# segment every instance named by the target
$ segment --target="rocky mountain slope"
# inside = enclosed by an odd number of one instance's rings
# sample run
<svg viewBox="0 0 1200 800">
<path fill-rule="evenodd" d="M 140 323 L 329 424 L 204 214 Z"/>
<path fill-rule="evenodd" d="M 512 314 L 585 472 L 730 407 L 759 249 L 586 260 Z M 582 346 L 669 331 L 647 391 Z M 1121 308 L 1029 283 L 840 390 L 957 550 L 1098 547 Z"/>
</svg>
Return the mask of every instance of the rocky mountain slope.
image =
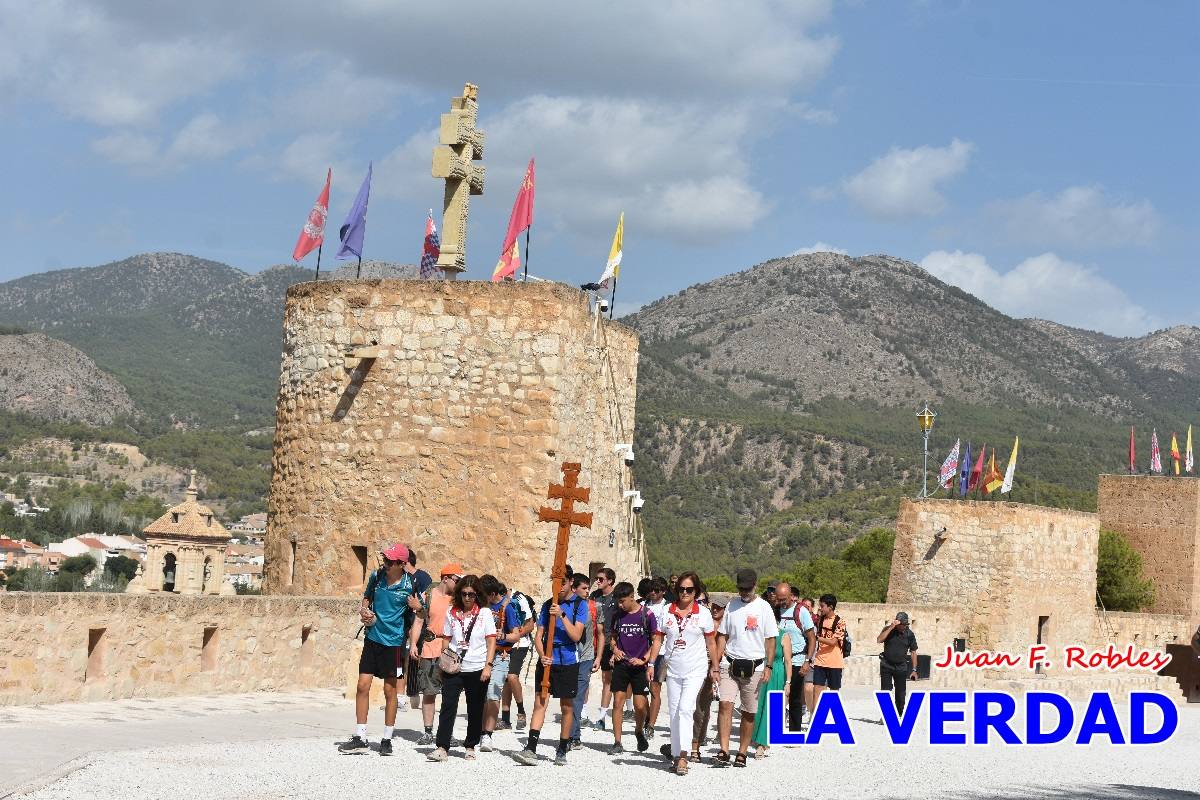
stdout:
<svg viewBox="0 0 1200 800">
<path fill-rule="evenodd" d="M 135 408 L 126 390 L 116 379 L 97 368 L 93 361 L 74 347 L 40 333 L 21 335 L 0 335 L 0 409 L 56 421 L 81 421 L 95 425 L 108 424 L 121 417 L 134 416 Z"/>
<path fill-rule="evenodd" d="M 118 377 L 141 409 L 153 420 L 196 428 L 246 429 L 268 427 L 273 421 L 284 295 L 291 284 L 312 279 L 312 271 L 286 263 L 251 275 L 227 265 L 177 253 L 148 253 L 98 267 L 41 273 L 0 284 L 0 320 L 39 329 L 76 346 L 94 359 L 100 368 Z M 413 277 L 415 266 L 364 261 L 363 276 Z M 321 276 L 322 280 L 352 278 L 355 265 L 343 266 Z"/>
</svg>

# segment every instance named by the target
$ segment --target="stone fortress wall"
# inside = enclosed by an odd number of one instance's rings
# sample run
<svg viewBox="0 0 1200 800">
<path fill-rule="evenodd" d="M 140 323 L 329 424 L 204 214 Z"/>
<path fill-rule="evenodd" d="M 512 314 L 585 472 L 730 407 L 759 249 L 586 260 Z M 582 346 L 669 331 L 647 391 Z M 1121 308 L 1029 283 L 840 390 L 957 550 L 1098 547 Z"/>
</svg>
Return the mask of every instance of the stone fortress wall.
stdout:
<svg viewBox="0 0 1200 800">
<path fill-rule="evenodd" d="M 500 574 L 512 587 L 546 597 L 556 526 L 537 522 L 537 508 L 545 503 L 548 483 L 562 481 L 561 462 L 581 462 L 580 485 L 590 487 L 593 527 L 573 530 L 569 562 L 580 571 L 607 565 L 627 576 L 643 574 L 641 550 L 623 492 L 630 487 L 630 472 L 613 446 L 633 439 L 638 336 L 620 324 L 592 319 L 584 293 L 558 283 L 366 280 L 298 284 L 288 291 L 266 546 L 265 589 L 272 594 L 325 595 L 359 592 L 382 547 L 398 539 L 415 547 L 421 565 L 434 572 L 444 562 L 461 562 L 469 572 Z"/>
<path fill-rule="evenodd" d="M 0 593 L 0 628 L 5 634 L 0 653 L 0 705 L 37 704 L 71 701 L 295 690 L 343 685 L 350 654 L 356 659 L 361 644 L 352 640 L 359 626 L 353 602 L 345 598 L 282 597 L 237 597 L 87 593 Z"/>
<path fill-rule="evenodd" d="M 1102 527 L 1121 532 L 1142 557 L 1144 574 L 1155 583 L 1155 601 L 1150 611 L 1163 614 L 1178 614 L 1200 620 L 1200 481 L 1190 477 L 1172 477 L 1141 475 L 1100 475 L 1098 491 L 1098 509 Z"/>
</svg>

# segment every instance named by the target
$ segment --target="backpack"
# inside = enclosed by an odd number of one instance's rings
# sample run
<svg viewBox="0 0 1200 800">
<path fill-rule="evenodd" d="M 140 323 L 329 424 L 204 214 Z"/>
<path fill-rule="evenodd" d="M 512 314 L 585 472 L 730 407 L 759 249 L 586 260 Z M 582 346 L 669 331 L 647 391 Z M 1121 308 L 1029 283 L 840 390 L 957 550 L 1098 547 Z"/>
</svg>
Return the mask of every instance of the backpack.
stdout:
<svg viewBox="0 0 1200 800">
<path fill-rule="evenodd" d="M 842 650 L 843 657 L 847 657 L 851 655 L 852 647 L 852 642 L 848 627 L 847 627 L 843 637 Z M 835 631 L 840 618 L 835 614 L 834 625 Z"/>
<path fill-rule="evenodd" d="M 528 618 L 527 608 L 532 609 L 537 607 L 532 598 L 518 590 L 512 590 L 510 601 L 514 604 L 516 609 L 516 613 L 519 623 L 523 626 L 526 622 Z M 528 603 L 528 607 L 521 601 L 522 597 Z"/>
</svg>

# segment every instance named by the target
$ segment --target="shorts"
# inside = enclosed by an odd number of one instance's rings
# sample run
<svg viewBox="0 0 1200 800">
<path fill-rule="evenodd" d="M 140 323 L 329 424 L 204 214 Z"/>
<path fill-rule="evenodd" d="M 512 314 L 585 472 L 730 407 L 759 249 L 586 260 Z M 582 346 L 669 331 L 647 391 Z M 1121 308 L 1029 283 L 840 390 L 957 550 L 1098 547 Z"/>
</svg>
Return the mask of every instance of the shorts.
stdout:
<svg viewBox="0 0 1200 800">
<path fill-rule="evenodd" d="M 649 694 L 649 683 L 645 666 L 634 666 L 622 661 L 619 661 L 613 666 L 610 691 L 623 693 L 629 692 L 633 695 L 645 696 Z"/>
<path fill-rule="evenodd" d="M 510 653 L 498 649 L 495 654 L 487 692 L 487 700 L 497 702 L 501 701 L 502 691 L 510 669 Z"/>
<path fill-rule="evenodd" d="M 520 681 L 520 674 L 522 670 L 526 656 L 530 650 L 529 646 L 528 647 L 513 648 L 510 653 L 509 675 L 516 676 Z"/>
<path fill-rule="evenodd" d="M 653 682 L 658 683 L 662 683 L 666 676 L 666 659 L 664 655 L 659 655 L 654 662 L 654 675 Z"/>
<path fill-rule="evenodd" d="M 729 671 L 731 665 L 727 659 L 723 659 L 720 665 L 718 686 L 717 691 L 719 701 L 723 703 L 737 702 L 743 713 L 754 715 L 757 711 L 759 688 L 764 674 L 762 670 L 757 671 L 749 678 L 737 678 L 732 676 Z"/>
<path fill-rule="evenodd" d="M 377 678 L 395 680 L 402 672 L 404 660 L 408 657 L 404 647 L 394 647 L 383 645 L 369 638 L 364 637 L 364 643 L 359 663 L 359 674 L 370 674 Z"/>
<path fill-rule="evenodd" d="M 550 667 L 550 696 L 559 699 L 573 699 L 577 696 L 579 664 L 561 665 L 555 664 Z M 540 693 L 542 683 L 544 666 L 539 660 L 535 673 L 534 691 Z"/>
<path fill-rule="evenodd" d="M 610 645 L 606 642 L 601 657 L 601 672 L 611 672 L 614 668 L 612 663 L 613 657 L 613 651 Z"/>
<path fill-rule="evenodd" d="M 814 685 L 825 686 L 832 690 L 840 690 L 842 681 L 843 668 L 829 668 L 816 665 L 812 671 Z"/>
<path fill-rule="evenodd" d="M 415 684 L 417 694 L 428 696 L 434 696 L 441 693 L 443 682 L 443 675 L 437 663 L 439 659 L 433 658 L 421 658 L 417 663 L 416 669 L 410 673 L 409 686 L 411 692 Z"/>
</svg>

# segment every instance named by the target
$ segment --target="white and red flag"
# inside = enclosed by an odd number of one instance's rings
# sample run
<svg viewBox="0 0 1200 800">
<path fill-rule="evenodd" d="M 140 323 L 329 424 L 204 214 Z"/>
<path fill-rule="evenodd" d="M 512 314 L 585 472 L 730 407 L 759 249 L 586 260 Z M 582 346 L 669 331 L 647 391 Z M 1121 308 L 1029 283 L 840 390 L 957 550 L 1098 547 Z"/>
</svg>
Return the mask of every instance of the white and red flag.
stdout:
<svg viewBox="0 0 1200 800">
<path fill-rule="evenodd" d="M 956 443 L 943 463 L 940 469 L 938 482 L 939 488 L 946 488 L 957 475 L 959 464 L 961 440 L 956 440 Z"/>
<path fill-rule="evenodd" d="M 1157 437 L 1156 429 L 1152 429 L 1151 454 L 1151 463 L 1150 467 L 1152 472 L 1158 474 L 1162 474 L 1162 465 L 1160 449 Z"/>
<path fill-rule="evenodd" d="M 301 261 L 308 253 L 322 245 L 328 210 L 330 189 L 331 169 L 329 169 L 324 187 L 311 210 L 294 249 L 293 256 L 294 261 Z"/>
<path fill-rule="evenodd" d="M 440 241 L 432 215 L 432 210 L 430 208 L 425 228 L 425 235 L 422 254 L 420 262 L 420 276 L 424 279 L 431 279 L 436 277 L 438 270 L 436 263 L 440 254 Z"/>
</svg>

